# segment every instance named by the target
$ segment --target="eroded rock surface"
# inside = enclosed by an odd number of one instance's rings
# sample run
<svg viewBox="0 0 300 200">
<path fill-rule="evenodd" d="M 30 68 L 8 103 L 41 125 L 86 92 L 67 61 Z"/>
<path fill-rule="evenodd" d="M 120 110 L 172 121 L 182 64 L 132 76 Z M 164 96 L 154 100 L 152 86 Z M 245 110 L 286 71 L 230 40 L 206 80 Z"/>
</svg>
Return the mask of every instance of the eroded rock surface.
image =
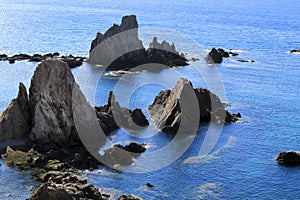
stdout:
<svg viewBox="0 0 300 200">
<path fill-rule="evenodd" d="M 73 118 L 72 104 L 73 90 L 74 85 L 76 84 L 73 76 L 67 64 L 64 62 L 52 59 L 53 60 L 46 60 L 37 66 L 31 81 L 29 98 L 32 115 L 32 129 L 30 134 L 31 140 L 38 141 L 45 143 L 51 142 L 58 143 L 71 143 L 79 140 Z M 82 102 L 80 103 L 86 104 L 86 102 Z"/>
<path fill-rule="evenodd" d="M 175 49 L 175 45 L 164 41 L 161 44 L 157 42 L 157 38 L 154 38 L 153 42 L 150 44 L 150 48 L 146 50 L 138 36 L 138 24 L 135 15 L 123 16 L 121 25 L 117 25 L 115 24 L 103 34 L 98 32 L 96 38 L 92 42 L 88 62 L 95 65 L 102 65 L 108 67 L 109 70 L 118 70 L 137 67 L 138 66 L 149 63 L 156 63 L 165 65 L 170 67 L 179 66 L 183 66 L 188 65 L 187 61 L 184 56 L 179 54 Z"/>
<path fill-rule="evenodd" d="M 17 98 L 12 100 L 12 101 L 8 107 L 2 114 L 0 118 L 0 141 L 2 141 L 14 139 L 21 139 L 27 137 L 30 131 L 30 125 L 31 127 L 30 121 L 31 113 L 30 115 L 29 102 L 26 88 L 21 82 L 19 85 L 19 90 Z"/>
<path fill-rule="evenodd" d="M 99 191 L 99 189 L 90 184 L 88 184 L 86 180 L 82 178 L 72 174 L 68 173 L 59 173 L 55 174 L 52 174 L 47 181 L 41 185 L 33 193 L 28 199 L 29 200 L 69 200 L 80 199 L 93 200 L 97 199 L 100 200 L 104 200 L 109 199 L 109 195 L 102 195 Z"/>
<path fill-rule="evenodd" d="M 206 89 L 200 88 L 194 89 L 191 82 L 184 78 L 181 78 L 176 85 L 172 90 L 168 90 L 162 91 L 156 96 L 155 100 L 151 106 L 149 106 L 150 116 L 152 119 L 155 126 L 165 132 L 172 133 L 176 133 L 180 126 L 184 126 L 184 129 L 188 132 L 194 129 L 199 126 L 199 123 L 212 121 L 216 123 L 228 123 L 236 121 L 240 118 L 240 114 L 234 115 L 225 110 L 224 106 L 218 97 L 218 96 Z"/>
<path fill-rule="evenodd" d="M 122 108 L 118 102 L 117 102 L 113 93 L 114 92 L 110 92 L 109 95 L 108 102 L 105 106 L 95 107 L 99 123 L 104 132 L 104 133 L 108 134 L 113 130 L 115 130 L 121 127 L 132 130 L 139 130 L 149 125 L 149 123 L 145 116 L 140 109 L 131 110 L 127 108 L 123 107 Z"/>
</svg>

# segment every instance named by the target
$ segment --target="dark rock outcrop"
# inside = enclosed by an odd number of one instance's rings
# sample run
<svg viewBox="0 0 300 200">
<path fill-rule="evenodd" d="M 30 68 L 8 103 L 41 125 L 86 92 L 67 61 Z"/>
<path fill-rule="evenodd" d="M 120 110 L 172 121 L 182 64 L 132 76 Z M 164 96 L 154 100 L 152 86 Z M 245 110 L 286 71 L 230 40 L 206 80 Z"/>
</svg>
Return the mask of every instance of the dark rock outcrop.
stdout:
<svg viewBox="0 0 300 200">
<path fill-rule="evenodd" d="M 280 164 L 288 166 L 295 166 L 300 165 L 300 152 L 290 151 L 286 151 L 288 152 L 283 152 L 278 155 L 276 159 L 276 161 Z"/>
<path fill-rule="evenodd" d="M 224 58 L 228 58 L 233 56 L 237 56 L 240 55 L 236 53 L 229 51 L 231 52 L 228 52 L 223 49 L 219 48 L 218 50 L 214 48 L 212 48 L 210 52 L 207 54 L 206 58 L 205 58 L 208 63 L 213 64 L 218 64 L 222 63 L 223 59 Z"/>
<path fill-rule="evenodd" d="M 243 60 L 239 59 L 236 61 L 243 62 L 255 62 L 255 60 Z"/>
<path fill-rule="evenodd" d="M 2 61 L 7 60 L 8 56 L 5 54 L 0 54 L 0 60 Z"/>
<path fill-rule="evenodd" d="M 110 166 L 115 166 L 117 165 L 122 166 L 126 166 L 130 165 L 134 162 L 134 158 L 136 158 L 142 153 L 146 151 L 146 149 L 142 143 L 141 145 L 133 142 L 130 143 L 130 144 L 123 146 L 119 144 L 114 145 L 112 148 L 105 150 L 105 152 L 103 156 L 103 160 L 105 160 L 105 164 L 107 164 Z"/>
<path fill-rule="evenodd" d="M 186 80 L 188 79 L 181 78 L 176 85 L 172 90 L 168 90 L 162 91 L 156 96 L 155 100 L 151 106 L 149 106 L 150 116 L 153 121 L 155 126 L 165 132 L 170 133 L 176 133 L 179 127 L 183 128 L 188 132 L 198 127 L 200 122 L 207 122 L 211 121 L 217 123 L 228 123 L 236 121 L 240 118 L 240 114 L 234 115 L 225 110 L 224 106 L 218 97 L 218 96 L 206 89 L 200 88 L 194 89 L 190 81 Z"/>
<path fill-rule="evenodd" d="M 222 63 L 223 59 L 223 57 L 221 53 L 219 52 L 214 48 L 208 53 L 208 54 L 205 59 L 206 59 L 207 62 L 213 64 L 218 64 Z"/>
<path fill-rule="evenodd" d="M 121 127 L 132 130 L 139 130 L 149 125 L 149 123 L 145 116 L 142 112 L 141 109 L 136 109 L 133 111 L 129 110 L 128 108 L 122 107 L 119 104 L 115 99 L 113 92 L 109 92 L 108 104 L 103 106 L 97 107 L 95 107 L 97 116 L 99 123 L 105 134 L 108 134 L 114 130 L 115 130 Z"/>
<path fill-rule="evenodd" d="M 96 38 L 92 42 L 88 62 L 92 64 L 102 65 L 108 67 L 109 70 L 121 70 L 121 69 L 137 67 L 138 66 L 149 63 L 156 63 L 161 64 L 172 67 L 175 66 L 183 66 L 188 65 L 187 61 L 184 56 L 176 52 L 174 44 L 171 45 L 164 40 L 161 44 L 157 42 L 157 38 L 154 38 L 152 43 L 150 45 L 149 49 L 145 50 L 141 40 L 138 37 L 138 24 L 135 15 L 123 16 L 121 25 L 117 25 L 115 24 L 103 34 L 98 32 Z"/>
<path fill-rule="evenodd" d="M 288 51 L 291 53 L 300 53 L 300 49 L 297 50 L 295 49 Z"/>
<path fill-rule="evenodd" d="M 0 118 L 0 141 L 8 140 L 13 139 L 21 139 L 28 136 L 31 127 L 30 126 L 30 118 L 31 116 L 29 106 L 29 102 L 26 88 L 21 82 L 19 85 L 19 90 L 17 98 L 12 100 L 12 101 L 8 107 L 2 114 Z"/>
<path fill-rule="evenodd" d="M 102 200 L 108 199 L 109 195 L 102 195 L 99 191 L 99 189 L 95 187 L 90 184 L 88 184 L 86 180 L 80 177 L 73 175 L 69 173 L 59 173 L 57 174 L 53 174 L 48 178 L 47 182 L 43 183 L 40 187 L 36 189 L 33 193 L 28 199 L 29 200 L 65 200 L 82 199 L 93 200 L 97 199 Z"/>
<path fill-rule="evenodd" d="M 39 54 L 30 55 L 26 54 L 17 54 L 12 56 L 8 56 L 5 54 L 0 55 L 0 61 L 5 61 L 7 60 L 11 64 L 15 63 L 17 61 L 27 60 L 30 62 L 40 62 L 47 59 L 52 58 L 56 58 L 67 63 L 70 68 L 74 68 L 82 65 L 83 61 L 87 58 L 83 57 L 79 57 L 81 56 L 74 57 L 74 56 L 70 54 L 69 56 L 59 56 L 61 55 L 57 52 L 53 53 L 48 53 L 43 55 Z"/>
</svg>

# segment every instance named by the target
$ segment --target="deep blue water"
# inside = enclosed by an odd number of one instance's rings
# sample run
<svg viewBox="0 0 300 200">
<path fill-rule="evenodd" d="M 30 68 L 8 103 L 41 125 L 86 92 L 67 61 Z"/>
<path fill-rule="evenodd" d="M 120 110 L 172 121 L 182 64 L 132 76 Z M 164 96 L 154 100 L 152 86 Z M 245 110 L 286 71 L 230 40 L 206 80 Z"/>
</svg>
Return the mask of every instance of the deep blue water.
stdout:
<svg viewBox="0 0 300 200">
<path fill-rule="evenodd" d="M 287 50 L 300 48 L 300 4 L 298 0 L 276 1 L 267 0 L 239 1 L 235 0 L 223 1 L 153 1 L 143 2 L 135 0 L 131 1 L 57 1 L 1 0 L 0 5 L 0 54 L 61 52 L 65 54 L 88 55 L 90 44 L 97 31 L 103 32 L 114 23 L 119 23 L 123 15 L 136 13 L 141 29 L 141 36 L 147 45 L 152 34 L 158 35 L 160 40 L 171 38 L 181 51 L 201 56 L 205 50 L 213 47 L 230 48 L 239 51 L 241 59 L 254 59 L 256 63 L 241 63 L 232 58 L 215 67 L 198 62 L 188 67 L 165 70 L 158 74 L 147 72 L 131 75 L 126 79 L 104 76 L 98 77 L 102 70 L 96 70 L 87 64 L 74 70 L 74 75 L 91 102 L 98 105 L 105 104 L 109 90 L 118 90 L 121 104 L 127 105 L 131 108 L 140 107 L 147 113 L 147 106 L 151 104 L 156 94 L 164 88 L 173 87 L 181 75 L 191 80 L 196 87 L 208 87 L 220 96 L 222 100 L 231 104 L 230 111 L 242 113 L 242 122 L 225 126 L 216 144 L 208 156 L 201 158 L 197 157 L 207 134 L 207 126 L 202 126 L 189 149 L 179 158 L 170 165 L 157 171 L 146 173 L 135 173 L 119 172 L 105 167 L 93 172 L 86 172 L 90 182 L 109 191 L 117 193 L 131 193 L 145 199 L 300 199 L 300 168 L 286 168 L 278 165 L 274 159 L 279 152 L 286 150 L 299 150 L 300 108 L 299 93 L 300 77 L 300 55 L 289 54 Z M 18 88 L 18 82 L 22 81 L 28 86 L 37 63 L 18 62 L 13 65 L 1 61 L 0 66 L 0 111 L 4 110 L 12 98 L 16 96 Z M 26 174 L 8 168 L 2 164 L 0 172 L 0 199 L 25 199 L 37 184 L 30 180 Z M 145 139 L 127 135 L 122 131 L 118 131 L 110 138 L 115 142 L 144 141 L 152 145 L 142 157 L 168 144 L 172 138 L 160 133 Z M 151 135 L 154 130 L 150 127 L 137 135 L 145 137 Z M 126 101 L 122 97 L 129 92 L 133 92 L 131 98 Z M 142 167 L 149 169 L 154 165 L 152 161 Z M 156 187 L 149 189 L 144 186 L 148 182 Z M 222 86 L 217 85 L 217 78 L 219 73 Z M 130 91 L 132 85 L 142 87 Z M 163 31 L 156 28 L 165 28 L 171 32 Z M 92 92 L 96 86 L 96 94 Z M 168 156 L 175 152 L 167 152 Z M 223 85 L 225 93 L 222 92 Z"/>
</svg>

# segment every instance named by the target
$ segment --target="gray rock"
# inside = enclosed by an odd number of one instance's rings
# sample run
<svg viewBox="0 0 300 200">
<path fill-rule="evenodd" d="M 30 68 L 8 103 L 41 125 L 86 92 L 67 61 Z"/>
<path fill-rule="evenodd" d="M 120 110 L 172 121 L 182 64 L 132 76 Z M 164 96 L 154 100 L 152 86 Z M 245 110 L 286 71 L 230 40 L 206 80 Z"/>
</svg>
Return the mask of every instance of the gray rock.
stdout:
<svg viewBox="0 0 300 200">
<path fill-rule="evenodd" d="M 135 14 L 128 16 L 123 16 L 121 25 L 117 25 L 115 24 L 103 34 L 98 32 L 96 38 L 92 42 L 89 57 L 87 61 L 91 64 L 98 65 L 102 65 L 106 67 L 110 70 L 118 70 L 140 66 L 144 64 L 150 63 L 154 63 L 163 64 L 167 67 L 182 66 L 188 65 L 187 61 L 185 57 L 176 52 L 174 43 L 170 44 L 164 40 L 162 43 L 158 43 L 155 37 L 148 50 L 146 51 L 141 41 L 138 36 L 138 25 Z"/>
<path fill-rule="evenodd" d="M 125 195 L 121 195 L 118 199 L 119 200 L 139 200 L 141 199 L 130 194 L 123 194 Z"/>
<path fill-rule="evenodd" d="M 233 115 L 226 111 L 223 105 L 218 96 L 206 89 L 200 88 L 194 89 L 191 82 L 184 78 L 181 78 L 176 85 L 172 90 L 168 90 L 162 91 L 157 95 L 153 103 L 149 108 L 149 114 L 152 119 L 155 126 L 165 132 L 170 133 L 177 133 L 178 130 L 188 133 L 196 130 L 201 122 L 207 122 L 212 121 L 216 123 L 228 123 L 233 122 L 237 120 L 241 117 L 240 114 Z"/>
<path fill-rule="evenodd" d="M 87 181 L 77 176 L 73 175 L 69 173 L 65 173 L 61 172 L 62 173 L 52 174 L 46 183 L 44 183 L 37 188 L 28 199 L 29 200 L 64 200 L 83 199 L 92 200 L 99 199 L 97 200 L 108 199 L 106 198 L 102 198 L 102 194 L 99 191 L 99 189 L 87 183 Z"/>
<path fill-rule="evenodd" d="M 19 85 L 19 90 L 17 98 L 12 100 L 12 101 L 8 107 L 2 114 L 0 118 L 0 141 L 3 141 L 13 139 L 21 139 L 28 136 L 28 134 L 30 131 L 30 112 L 27 92 L 25 87 L 21 82 Z"/>
<path fill-rule="evenodd" d="M 32 114 L 32 128 L 30 136 L 33 141 L 39 141 L 45 143 L 52 142 L 61 144 L 73 142 L 79 140 L 73 118 L 72 102 L 73 100 L 73 89 L 79 90 L 76 92 L 83 96 L 78 86 L 75 82 L 74 78 L 67 64 L 64 62 L 54 59 L 48 59 L 39 64 L 35 71 L 31 81 L 30 92 L 30 106 Z M 79 104 L 87 105 L 85 98 L 80 98 L 80 102 L 76 102 Z"/>
</svg>

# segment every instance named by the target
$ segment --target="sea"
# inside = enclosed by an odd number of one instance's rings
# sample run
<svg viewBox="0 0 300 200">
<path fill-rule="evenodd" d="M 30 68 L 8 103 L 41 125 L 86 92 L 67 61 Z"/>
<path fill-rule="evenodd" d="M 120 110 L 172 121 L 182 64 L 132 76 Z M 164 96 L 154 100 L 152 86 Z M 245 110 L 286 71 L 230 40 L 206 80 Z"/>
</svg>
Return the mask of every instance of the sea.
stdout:
<svg viewBox="0 0 300 200">
<path fill-rule="evenodd" d="M 175 68 L 166 68 L 159 72 L 143 71 L 135 73 L 106 73 L 102 67 L 86 64 L 72 70 L 76 80 L 92 105 L 102 105 L 106 103 L 109 91 L 114 90 L 119 103 L 132 109 L 141 108 L 149 120 L 148 106 L 152 104 L 156 95 L 162 90 L 173 88 L 181 76 L 189 79 L 195 87 L 207 88 L 218 95 L 222 101 L 230 105 L 227 109 L 234 113 L 240 112 L 242 117 L 240 122 L 218 127 L 212 124 L 202 124 L 197 132 L 190 138 L 177 143 L 177 148 L 166 148 L 172 143 L 174 138 L 155 129 L 152 124 L 147 128 L 135 133 L 122 129 L 111 134 L 107 139 L 107 144 L 126 144 L 132 141 L 147 144 L 147 151 L 135 160 L 145 160 L 139 167 L 111 168 L 104 165 L 93 171 L 84 171 L 80 174 L 86 177 L 90 183 L 100 188 L 102 192 L 110 193 L 113 200 L 120 194 L 132 194 L 145 200 L 152 199 L 300 199 L 300 167 L 285 167 L 278 164 L 275 159 L 280 152 L 288 150 L 300 150 L 300 55 L 288 53 L 290 49 L 300 49 L 300 2 L 296 0 L 277 1 L 271 0 L 253 0 L 249 1 L 233 0 L 198 0 L 194 1 L 156 0 L 149 1 L 129 0 L 102 1 L 92 0 L 81 1 L 77 0 L 0 0 L 0 54 L 39 53 L 59 52 L 66 55 L 88 56 L 91 42 L 95 37 L 97 32 L 104 32 L 114 23 L 119 24 L 123 15 L 136 14 L 139 25 L 139 36 L 147 47 L 153 36 L 157 36 L 159 41 L 166 40 L 174 43 L 178 51 L 187 53 L 187 57 L 200 58 L 200 61 L 190 62 L 190 66 Z M 22 82 L 29 88 L 31 78 L 38 63 L 23 61 L 10 64 L 6 61 L 0 61 L 0 112 L 4 111 L 18 91 L 18 83 Z M 10 168 L 0 161 L 0 199 L 26 199 L 39 183 L 33 180 L 28 172 Z M 203 59 L 208 50 L 215 47 L 239 53 L 239 56 L 224 60 L 222 64 L 214 65 L 206 64 Z M 255 62 L 239 62 L 238 60 L 255 60 Z M 152 188 L 146 187 L 147 183 L 153 184 Z M 157 155 L 147 159 L 150 154 Z M 179 146 L 186 145 L 186 149 Z"/>
</svg>

